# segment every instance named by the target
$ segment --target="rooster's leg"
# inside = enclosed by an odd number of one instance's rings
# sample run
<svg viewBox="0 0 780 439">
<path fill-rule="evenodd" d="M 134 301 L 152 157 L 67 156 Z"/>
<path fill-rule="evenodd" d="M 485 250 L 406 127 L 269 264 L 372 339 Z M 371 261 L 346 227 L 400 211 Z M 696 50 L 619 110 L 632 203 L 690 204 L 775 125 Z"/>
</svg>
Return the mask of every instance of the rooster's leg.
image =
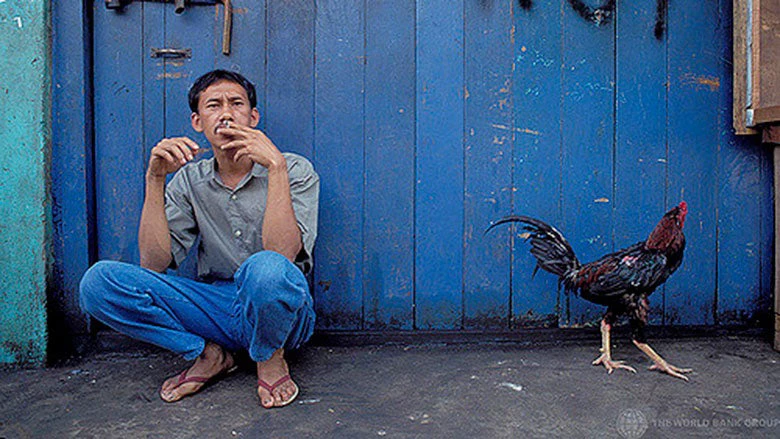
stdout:
<svg viewBox="0 0 780 439">
<path fill-rule="evenodd" d="M 646 343 L 640 342 L 634 339 L 633 343 L 655 363 L 648 369 L 653 370 L 658 370 L 664 373 L 666 373 L 674 377 L 688 381 L 688 378 L 682 374 L 692 372 L 692 369 L 688 368 L 679 368 L 668 363 Z"/>
<path fill-rule="evenodd" d="M 625 365 L 623 361 L 615 361 L 611 359 L 610 342 L 610 335 L 611 325 L 607 323 L 606 319 L 602 319 L 600 327 L 602 339 L 602 346 L 600 350 L 601 354 L 597 359 L 592 362 L 593 365 L 603 365 L 610 375 L 615 369 L 625 369 L 636 374 L 636 370 L 632 366 Z"/>
</svg>

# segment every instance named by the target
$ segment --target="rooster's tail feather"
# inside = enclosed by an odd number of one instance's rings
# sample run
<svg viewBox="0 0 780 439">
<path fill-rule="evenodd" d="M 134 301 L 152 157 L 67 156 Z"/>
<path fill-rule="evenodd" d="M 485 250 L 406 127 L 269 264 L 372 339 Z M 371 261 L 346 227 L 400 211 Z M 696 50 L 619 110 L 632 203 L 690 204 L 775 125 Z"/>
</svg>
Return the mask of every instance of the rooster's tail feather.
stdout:
<svg viewBox="0 0 780 439">
<path fill-rule="evenodd" d="M 558 230 L 543 221 L 522 215 L 510 215 L 502 218 L 492 223 L 488 228 L 485 233 L 498 225 L 511 222 L 519 222 L 525 224 L 521 227 L 528 232 L 526 239 L 531 243 L 531 253 L 538 261 L 534 273 L 540 268 L 559 276 L 562 280 L 574 270 L 579 268 L 580 264 L 572 248 L 568 242 Z"/>
</svg>

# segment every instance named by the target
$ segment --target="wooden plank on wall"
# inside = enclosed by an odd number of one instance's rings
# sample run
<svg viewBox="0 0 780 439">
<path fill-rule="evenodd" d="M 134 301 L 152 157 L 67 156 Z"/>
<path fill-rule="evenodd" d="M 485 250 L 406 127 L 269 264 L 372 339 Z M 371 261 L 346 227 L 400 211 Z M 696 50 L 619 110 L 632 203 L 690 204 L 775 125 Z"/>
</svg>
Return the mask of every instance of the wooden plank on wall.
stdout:
<svg viewBox="0 0 780 439">
<path fill-rule="evenodd" d="M 513 212 L 536 217 L 556 227 L 561 223 L 560 209 L 561 181 L 561 136 L 562 54 L 561 50 L 562 20 L 562 2 L 536 2 L 530 10 L 517 8 L 515 14 L 514 87 L 514 137 Z M 542 272 L 532 275 L 537 260 L 529 253 L 530 246 L 520 235 L 522 231 L 515 227 L 512 258 L 512 311 L 514 327 L 557 326 L 559 316 L 558 278 L 551 274 Z M 500 233 L 510 234 L 511 230 Z"/>
<path fill-rule="evenodd" d="M 483 233 L 492 220 L 511 212 L 513 124 L 513 11 L 514 1 L 501 0 L 492 2 L 465 1 L 465 123 L 464 186 L 464 328 L 469 329 L 508 329 L 510 313 L 510 246 L 505 234 L 493 233 L 487 235 Z"/>
<path fill-rule="evenodd" d="M 414 181 L 415 73 L 414 52 L 415 30 L 415 1 L 379 0 L 366 3 L 365 155 L 366 159 L 364 228 L 365 232 L 364 281 L 365 328 L 372 330 L 413 329 L 414 269 Z"/>
<path fill-rule="evenodd" d="M 761 170 L 760 207 L 761 217 L 759 242 L 761 255 L 760 264 L 760 292 L 771 299 L 774 294 L 775 305 L 774 312 L 780 312 L 780 308 L 777 304 L 780 297 L 775 291 L 773 282 L 775 277 L 775 261 L 776 257 L 775 246 L 775 219 L 774 210 L 775 194 L 779 193 L 773 186 L 780 183 L 774 176 L 774 162 L 773 158 L 774 150 L 770 145 L 763 145 L 757 142 L 754 147 L 761 146 L 760 161 Z"/>
<path fill-rule="evenodd" d="M 95 8 L 94 61 L 96 66 L 94 78 L 95 102 L 95 166 L 96 216 L 98 259 L 119 260 L 138 263 L 137 232 L 140 208 L 143 202 L 143 178 L 148 157 L 146 153 L 145 123 L 143 118 L 144 96 L 143 83 L 144 65 L 149 59 L 149 48 L 144 46 L 144 39 L 160 37 L 163 29 L 162 4 L 131 3 L 125 6 L 121 14 L 101 6 Z M 149 35 L 142 35 L 143 22 L 149 23 Z"/>
<path fill-rule="evenodd" d="M 419 0 L 417 4 L 416 55 L 417 64 L 416 107 L 416 142 L 417 146 L 415 212 L 416 245 L 415 249 L 416 329 L 459 329 L 462 325 L 463 257 L 463 136 L 464 132 L 463 73 L 464 58 L 463 47 L 463 0 Z"/>
<path fill-rule="evenodd" d="M 766 254 L 762 241 L 762 193 L 767 186 L 762 179 L 762 148 L 755 145 L 753 139 L 734 136 L 729 124 L 731 103 L 735 95 L 732 89 L 732 82 L 724 80 L 720 90 L 720 130 L 718 201 L 718 257 L 717 262 L 718 284 L 717 323 L 721 325 L 738 324 L 756 324 L 762 313 L 765 319 L 771 306 L 769 298 L 761 289 L 762 259 L 772 259 L 771 253 Z M 721 14 L 728 19 L 719 28 L 713 45 L 722 55 L 718 63 L 722 77 L 727 79 L 732 73 L 731 65 L 723 60 L 731 59 L 731 24 L 729 20 L 732 14 Z M 731 0 L 720 0 L 722 12 L 730 12 Z"/>
<path fill-rule="evenodd" d="M 281 150 L 300 154 L 308 158 L 312 158 L 314 139 L 314 63 L 315 41 L 314 29 L 315 15 L 315 5 L 313 0 L 289 0 L 284 2 L 272 1 L 267 2 L 268 21 L 266 38 L 267 42 L 266 53 L 267 65 L 265 90 L 266 102 L 265 128 L 269 136 Z"/>
<path fill-rule="evenodd" d="M 689 211 L 685 225 L 686 245 L 685 256 L 681 268 L 666 282 L 665 307 L 665 324 L 713 324 L 715 311 L 716 269 L 717 248 L 716 237 L 716 186 L 718 179 L 717 149 L 719 144 L 719 88 L 725 79 L 719 70 L 717 58 L 721 56 L 713 47 L 720 21 L 718 4 L 714 2 L 703 3 L 693 0 L 670 2 L 668 36 L 669 78 L 668 126 L 669 152 L 668 204 L 673 205 L 684 199 L 688 202 Z"/>
<path fill-rule="evenodd" d="M 565 7 L 563 13 L 563 115 L 562 128 L 563 146 L 562 231 L 569 240 L 580 261 L 584 263 L 594 260 L 613 250 L 613 202 L 614 92 L 614 41 L 615 33 L 614 20 L 599 26 L 584 19 L 571 8 Z M 603 308 L 576 297 L 569 297 L 568 324 L 575 326 L 592 323 L 596 324 L 603 313 Z"/>
<path fill-rule="evenodd" d="M 255 85 L 257 97 L 257 104 L 261 119 L 258 128 L 265 129 L 265 104 L 266 60 L 265 53 L 268 42 L 267 41 L 266 2 L 248 2 L 238 7 L 233 7 L 233 19 L 231 52 L 229 56 L 223 55 L 219 49 L 214 50 L 216 58 L 215 67 L 238 71 Z M 215 17 L 213 27 L 219 38 L 212 43 L 222 43 L 222 15 Z M 224 12 L 224 8 L 218 4 L 220 14 Z M 313 92 L 313 87 L 309 89 Z"/>
<path fill-rule="evenodd" d="M 656 8 L 649 2 L 621 2 L 617 4 L 616 75 L 616 105 L 615 188 L 614 211 L 616 250 L 646 239 L 665 212 L 665 187 L 668 162 L 666 143 L 666 79 L 666 32 L 658 39 L 653 31 L 657 21 Z M 650 322 L 659 323 L 663 320 L 663 288 L 659 288 L 650 298 L 651 309 Z"/>
<path fill-rule="evenodd" d="M 315 250 L 315 306 L 318 316 L 318 327 L 322 329 L 363 329 L 363 286 L 364 138 L 364 18 L 361 0 L 329 0 L 317 2 L 316 29 L 315 121 L 315 149 L 314 162 L 321 179 L 319 234 Z"/>
<path fill-rule="evenodd" d="M 753 107 L 756 111 L 757 123 L 780 122 L 780 67 L 780 31 L 780 2 L 773 0 L 755 0 L 755 12 L 753 19 L 754 37 L 759 41 L 753 41 L 754 47 L 754 62 L 753 67 L 757 72 L 759 79 L 753 91 L 756 98 Z"/>
<path fill-rule="evenodd" d="M 215 47 L 221 40 L 221 32 L 215 29 L 216 17 L 211 6 L 191 6 L 185 13 L 176 14 L 172 6 L 165 7 L 165 26 L 164 47 L 192 50 L 192 59 L 156 59 L 150 60 L 158 66 L 151 73 L 148 83 L 154 88 L 158 83 L 164 88 L 165 104 L 164 137 L 175 137 L 187 135 L 204 147 L 209 147 L 204 134 L 195 132 L 191 126 L 190 109 L 188 103 L 189 86 L 201 75 L 216 68 L 216 55 L 221 53 Z M 151 138 L 152 144 L 156 139 Z"/>
<path fill-rule="evenodd" d="M 775 256 L 774 268 L 773 266 L 774 282 L 773 286 L 774 296 L 774 349 L 780 351 L 780 263 Z M 773 168 L 774 186 L 775 195 L 780 193 L 780 145 L 773 145 L 773 158 L 774 164 Z M 774 255 L 780 254 L 780 222 L 776 213 L 773 227 L 774 235 Z M 774 201 L 774 211 L 780 213 L 780 197 L 775 196 Z"/>
<path fill-rule="evenodd" d="M 92 97 L 88 54 L 92 50 L 87 38 L 91 23 L 82 4 L 65 6 L 62 2 L 52 3 L 52 120 L 52 136 L 51 177 L 53 237 L 52 241 L 53 261 L 51 288 L 47 298 L 49 311 L 50 346 L 66 348 L 74 334 L 87 334 L 87 321 L 78 303 L 79 281 L 88 268 L 95 248 L 90 242 L 90 223 L 93 215 L 92 170 L 93 143 L 92 138 Z"/>
</svg>

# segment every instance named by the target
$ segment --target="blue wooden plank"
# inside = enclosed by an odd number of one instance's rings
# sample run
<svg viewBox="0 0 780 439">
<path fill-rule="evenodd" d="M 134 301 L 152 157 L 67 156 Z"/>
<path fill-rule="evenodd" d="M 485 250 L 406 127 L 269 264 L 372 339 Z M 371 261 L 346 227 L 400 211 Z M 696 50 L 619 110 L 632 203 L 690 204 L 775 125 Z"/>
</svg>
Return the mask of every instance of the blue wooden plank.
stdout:
<svg viewBox="0 0 780 439">
<path fill-rule="evenodd" d="M 717 302 L 717 321 L 718 325 L 755 324 L 761 310 L 770 308 L 771 294 L 761 288 L 761 259 L 771 255 L 764 254 L 761 242 L 762 199 L 761 194 L 765 187 L 762 183 L 759 145 L 749 139 L 734 137 L 727 128 L 721 131 L 718 207 Z M 725 111 L 721 119 L 722 124 L 730 124 L 730 112 Z"/>
<path fill-rule="evenodd" d="M 514 127 L 513 110 L 513 1 L 503 0 L 491 4 L 469 1 L 465 2 L 465 88 L 467 95 L 465 103 L 464 202 L 464 328 L 469 329 L 508 329 L 510 314 L 510 246 L 505 234 L 493 233 L 486 235 L 482 233 L 491 221 L 510 212 L 511 208 Z"/>
<path fill-rule="evenodd" d="M 762 147 L 753 137 L 735 136 L 731 127 L 733 93 L 731 64 L 725 60 L 732 59 L 731 31 L 732 14 L 731 1 L 720 0 L 720 5 L 723 24 L 718 27 L 713 46 L 721 56 L 717 60 L 717 67 L 723 80 L 719 88 L 719 128 L 720 138 L 718 180 L 718 203 L 717 314 L 716 323 L 720 325 L 741 324 L 756 324 L 760 316 L 766 318 L 767 310 L 771 308 L 771 289 L 762 290 L 762 260 L 771 259 L 771 253 L 766 254 L 762 241 L 763 193 L 768 185 L 762 174 Z"/>
<path fill-rule="evenodd" d="M 95 178 L 97 238 L 98 258 L 138 262 L 137 231 L 140 207 L 143 201 L 143 179 L 147 158 L 144 147 L 143 86 L 144 63 L 150 54 L 144 52 L 142 30 L 146 12 L 155 10 L 159 18 L 149 30 L 162 28 L 162 4 L 131 3 L 126 6 L 121 14 L 101 6 L 95 8 L 95 37 L 94 57 L 96 69 L 94 75 L 95 105 Z"/>
<path fill-rule="evenodd" d="M 613 153 L 614 131 L 614 42 L 615 32 L 614 21 L 598 26 L 591 22 L 583 20 L 573 9 L 566 7 L 563 13 L 563 81 L 564 85 L 563 106 L 563 152 L 562 225 L 580 262 L 589 262 L 613 250 Z M 574 326 L 596 323 L 603 313 L 603 307 L 594 305 L 577 297 L 569 297 L 568 324 Z"/>
<path fill-rule="evenodd" d="M 362 0 L 330 0 L 318 2 L 316 26 L 316 94 L 315 161 L 321 180 L 319 232 L 315 255 L 315 305 L 318 316 L 318 327 L 324 329 L 361 329 L 363 320 L 363 277 L 364 145 L 364 37 Z M 288 63 L 288 59 L 281 57 L 277 60 L 269 54 L 269 61 Z M 269 113 L 275 111 L 269 95 Z M 291 129 L 298 128 L 292 123 Z"/>
<path fill-rule="evenodd" d="M 515 14 L 514 137 L 513 209 L 515 213 L 533 216 L 558 227 L 562 220 L 560 212 L 561 180 L 560 160 L 561 154 L 561 133 L 562 57 L 561 46 L 562 18 L 560 2 L 537 2 L 531 10 L 516 9 Z M 512 239 L 512 311 L 514 327 L 554 326 L 558 324 L 560 295 L 557 278 L 547 273 L 532 274 L 536 263 L 524 239 L 516 235 Z M 512 235 L 510 230 L 503 232 L 506 236 Z"/>
<path fill-rule="evenodd" d="M 369 330 L 392 329 L 413 329 L 414 221 L 414 144 L 415 74 L 414 57 L 415 1 L 379 0 L 366 3 L 365 138 L 365 203 L 364 234 L 365 238 L 364 273 L 365 284 L 364 289 L 365 326 Z"/>
<path fill-rule="evenodd" d="M 269 136 L 281 150 L 298 153 L 311 159 L 313 153 L 314 133 L 314 61 L 315 39 L 314 35 L 315 5 L 311 0 L 290 0 L 282 2 L 267 2 L 268 17 L 266 91 L 266 103 L 265 128 Z M 322 5 L 322 9 L 327 9 L 328 5 Z"/>
<path fill-rule="evenodd" d="M 760 289 L 763 295 L 771 301 L 773 296 L 774 286 L 773 282 L 775 271 L 775 222 L 774 195 L 773 185 L 775 180 L 773 175 L 774 171 L 773 162 L 774 148 L 756 145 L 760 149 L 758 153 L 760 158 L 761 178 L 761 188 L 758 196 L 761 201 L 760 237 L 759 245 L 760 257 Z M 771 327 L 772 315 L 775 306 L 771 303 L 764 309 L 769 320 L 765 327 Z"/>
<path fill-rule="evenodd" d="M 417 147 L 415 228 L 417 237 L 415 251 L 416 327 L 422 329 L 456 329 L 462 327 L 463 255 L 463 137 L 464 133 L 463 72 L 464 55 L 463 50 L 463 0 L 420 0 L 417 4 L 417 45 L 416 49 L 417 71 L 417 114 L 416 143 Z"/>
<path fill-rule="evenodd" d="M 231 52 L 228 56 L 223 55 L 221 51 L 222 35 L 222 22 L 224 9 L 221 5 L 217 6 L 219 10 L 215 17 L 214 25 L 219 45 L 215 49 L 216 67 L 237 71 L 248 78 L 256 86 L 257 102 L 261 117 L 260 128 L 264 127 L 265 103 L 265 68 L 266 64 L 265 53 L 267 43 L 266 2 L 243 2 L 239 4 L 234 4 L 233 13 L 232 39 Z"/>
<path fill-rule="evenodd" d="M 775 242 L 775 192 L 772 187 L 775 181 L 774 172 L 774 161 L 780 158 L 774 158 L 776 148 L 764 148 L 761 152 L 762 185 L 765 189 L 761 193 L 762 208 L 760 249 L 761 253 L 761 290 L 770 302 L 774 298 L 776 269 L 775 262 L 776 253 Z M 765 311 L 769 320 L 764 327 L 772 327 L 773 312 L 776 312 L 776 298 L 774 303 L 766 307 Z"/>
<path fill-rule="evenodd" d="M 171 4 L 164 8 L 165 29 L 164 42 L 165 47 L 180 49 L 191 49 L 193 57 L 181 59 L 154 59 L 155 67 L 147 78 L 147 92 L 161 90 L 164 94 L 164 110 L 165 114 L 164 137 L 174 137 L 186 135 L 205 147 L 209 146 L 203 133 L 196 133 L 192 128 L 187 96 L 191 84 L 201 75 L 215 68 L 217 57 L 221 56 L 221 22 L 217 14 L 219 6 L 202 6 L 192 5 L 186 9 L 184 13 L 176 14 Z M 149 144 L 154 144 L 153 138 Z"/>
<path fill-rule="evenodd" d="M 665 300 L 665 323 L 670 324 L 714 324 L 716 280 L 716 217 L 717 151 L 719 140 L 718 108 L 719 100 L 718 86 L 731 79 L 722 76 L 718 68 L 720 54 L 712 45 L 720 20 L 717 2 L 699 2 L 691 0 L 679 0 L 669 4 L 668 36 L 669 72 L 668 130 L 669 154 L 668 204 L 673 205 L 683 199 L 688 202 L 689 210 L 685 228 L 687 243 L 684 260 L 678 272 L 667 281 Z"/>
<path fill-rule="evenodd" d="M 53 227 L 52 249 L 53 253 L 51 290 L 48 296 L 51 337 L 64 332 L 68 335 L 87 333 L 87 321 L 78 304 L 79 281 L 91 262 L 94 245 L 90 245 L 90 238 L 94 232 L 90 227 L 93 213 L 92 172 L 92 156 L 93 152 L 91 93 L 89 77 L 90 29 L 87 12 L 82 4 L 73 5 L 57 2 L 52 4 L 52 119 L 57 122 L 52 124 L 51 184 Z"/>
<path fill-rule="evenodd" d="M 647 238 L 652 230 L 665 212 L 666 180 L 668 161 L 666 143 L 666 39 L 658 40 L 652 31 L 656 21 L 656 9 L 645 2 L 622 2 L 617 5 L 616 74 L 616 94 L 615 197 L 614 201 L 615 241 L 616 248 L 623 248 Z M 659 288 L 650 298 L 651 308 L 650 321 L 657 324 L 663 321 L 663 288 Z"/>
<path fill-rule="evenodd" d="M 191 58 L 177 59 L 156 59 L 153 68 L 147 70 L 145 85 L 147 110 L 162 105 L 165 116 L 163 123 L 163 132 L 159 137 L 170 137 L 187 136 L 206 149 L 210 146 L 204 134 L 195 132 L 191 125 L 191 111 L 188 104 L 188 96 L 189 88 L 199 76 L 217 67 L 217 61 L 225 57 L 221 52 L 222 26 L 221 5 L 208 6 L 198 5 L 191 5 L 181 14 L 176 14 L 172 5 L 168 4 L 165 8 L 164 17 L 164 47 L 179 49 L 190 49 L 192 54 Z M 178 268 L 177 273 L 183 276 L 193 278 L 197 275 L 197 242 L 190 250 L 185 260 Z M 152 147 L 156 142 L 153 132 L 157 134 L 160 127 L 152 120 L 153 126 L 147 126 L 148 148 Z M 197 160 L 212 157 L 211 152 L 197 156 Z M 221 64 L 221 67 L 231 68 L 233 66 Z"/>
</svg>

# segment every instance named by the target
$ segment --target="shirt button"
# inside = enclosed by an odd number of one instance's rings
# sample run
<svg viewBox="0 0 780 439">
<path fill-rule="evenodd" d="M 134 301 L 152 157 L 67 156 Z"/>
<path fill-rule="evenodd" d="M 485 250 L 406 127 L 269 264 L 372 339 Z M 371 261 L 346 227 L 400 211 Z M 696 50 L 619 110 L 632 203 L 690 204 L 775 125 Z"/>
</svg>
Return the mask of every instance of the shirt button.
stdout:
<svg viewBox="0 0 780 439">
<path fill-rule="evenodd" d="M 240 230 L 236 230 L 234 233 L 235 237 L 240 237 L 241 235 L 242 234 Z"/>
<path fill-rule="evenodd" d="M 231 200 L 235 200 L 237 199 L 237 195 L 233 194 L 233 196 L 232 194 L 230 198 Z"/>
</svg>

